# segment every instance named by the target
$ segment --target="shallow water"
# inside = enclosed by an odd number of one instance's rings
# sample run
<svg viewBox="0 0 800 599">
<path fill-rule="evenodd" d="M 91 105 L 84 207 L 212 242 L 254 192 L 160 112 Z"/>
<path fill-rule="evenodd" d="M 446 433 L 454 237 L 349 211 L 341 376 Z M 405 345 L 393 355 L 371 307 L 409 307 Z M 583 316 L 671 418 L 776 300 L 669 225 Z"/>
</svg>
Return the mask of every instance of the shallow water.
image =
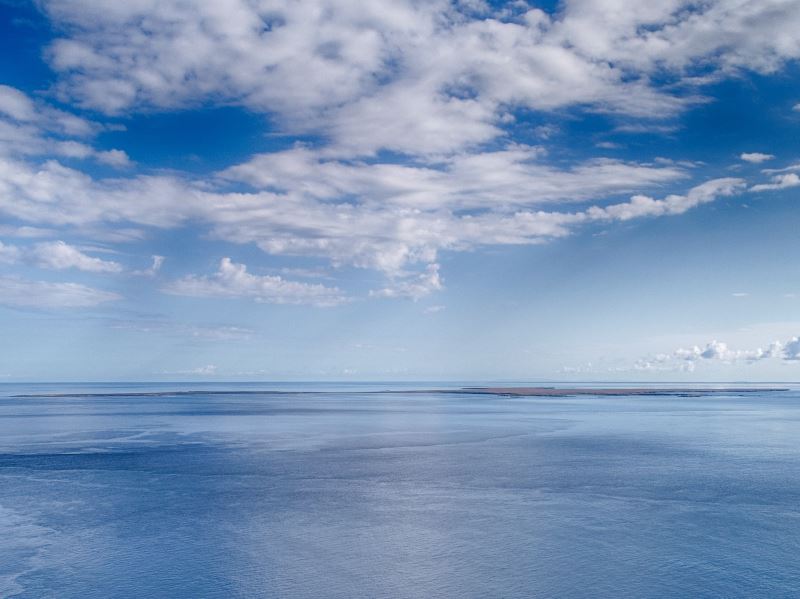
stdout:
<svg viewBox="0 0 800 599">
<path fill-rule="evenodd" d="M 370 394 L 371 387 L 341 387 L 318 393 L 216 395 L 200 392 L 175 396 L 9 397 L 14 394 L 84 391 L 82 385 L 31 387 L 0 385 L 0 597 L 46 598 L 419 597 L 795 597 L 800 594 L 800 391 L 699 397 L 509 398 L 446 394 Z M 91 393 L 120 392 L 123 387 L 94 387 Z M 321 386 L 288 387 L 291 391 L 320 390 Z M 164 387 L 138 386 L 134 391 L 154 391 Z"/>
</svg>

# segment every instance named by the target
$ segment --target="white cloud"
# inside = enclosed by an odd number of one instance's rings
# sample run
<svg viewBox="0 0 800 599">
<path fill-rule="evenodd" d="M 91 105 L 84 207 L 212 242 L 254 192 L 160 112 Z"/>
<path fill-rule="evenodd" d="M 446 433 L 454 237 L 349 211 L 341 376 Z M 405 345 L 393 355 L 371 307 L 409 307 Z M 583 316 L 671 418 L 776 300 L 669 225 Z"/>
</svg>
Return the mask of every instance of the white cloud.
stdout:
<svg viewBox="0 0 800 599">
<path fill-rule="evenodd" d="M 371 296 L 396 298 L 395 297 L 409 298 L 416 301 L 433 292 L 443 289 L 443 282 L 439 273 L 439 264 L 428 264 L 424 272 L 418 273 L 405 273 L 402 275 L 396 275 L 387 287 L 369 292 Z"/>
<path fill-rule="evenodd" d="M 92 307 L 104 303 L 120 299 L 119 294 L 100 290 L 76 283 L 70 283 L 39 281 L 35 281 L 9 276 L 0 276 L 0 305 L 16 307 L 47 308 L 71 308 Z"/>
<path fill-rule="evenodd" d="M 739 158 L 744 161 L 757 164 L 774 159 L 775 157 L 774 155 L 757 152 L 753 152 L 749 153 L 742 153 Z"/>
<path fill-rule="evenodd" d="M 798 103 L 794 105 L 792 109 L 793 111 L 800 112 L 800 103 Z"/>
<path fill-rule="evenodd" d="M 320 200 L 336 200 L 343 197 L 358 197 L 362 203 L 377 203 L 423 209 L 440 208 L 464 209 L 537 204 L 548 202 L 576 202 L 617 193 L 624 193 L 678 180 L 688 176 L 684 168 L 673 164 L 659 165 L 634 163 L 609 159 L 596 159 L 577 164 L 571 168 L 556 168 L 543 161 L 544 149 L 534 146 L 512 144 L 501 150 L 459 155 L 433 162 L 428 166 L 344 161 L 326 158 L 325 153 L 300 146 L 284 152 L 257 155 L 247 162 L 225 170 L 219 175 L 223 178 L 247 183 L 258 189 L 298 193 Z"/>
<path fill-rule="evenodd" d="M 681 214 L 699 205 L 711 202 L 722 196 L 729 196 L 742 191 L 745 187 L 745 183 L 742 179 L 734 178 L 721 178 L 708 181 L 694 187 L 685 195 L 670 195 L 661 201 L 642 195 L 634 196 L 629 202 L 611 205 L 603 208 L 594 207 L 587 210 L 587 215 L 592 219 L 598 220 L 609 219 L 625 221 L 635 218 Z"/>
<path fill-rule="evenodd" d="M 688 348 L 680 348 L 669 354 L 660 354 L 638 360 L 633 368 L 641 370 L 684 370 L 693 371 L 698 364 L 709 362 L 720 362 L 729 364 L 742 363 L 753 363 L 765 360 L 776 360 L 791 361 L 800 360 L 800 338 L 795 336 L 785 342 L 774 341 L 764 347 L 759 347 L 752 349 L 733 349 L 723 342 L 714 340 L 702 346 L 695 345 Z"/>
<path fill-rule="evenodd" d="M 24 122 L 34 120 L 36 113 L 33 102 L 22 92 L 6 85 L 0 85 L 0 113 L 9 117 L 15 120 Z"/>
<path fill-rule="evenodd" d="M 717 179 L 695 186 L 684 195 L 670 195 L 661 200 L 638 195 L 626 202 L 572 212 L 544 211 L 535 206 L 605 195 L 635 186 L 649 186 L 684 176 L 684 170 L 671 164 L 657 167 L 604 160 L 588 162 L 563 171 L 538 163 L 535 148 L 513 146 L 505 150 L 453 158 L 440 167 L 355 163 L 322 160 L 309 150 L 299 149 L 252 161 L 223 174 L 244 179 L 259 187 L 251 192 L 227 192 L 221 179 L 216 185 L 169 176 L 144 176 L 95 180 L 80 172 L 50 160 L 37 168 L 26 162 L 0 159 L 0 211 L 22 221 L 58 226 L 119 228 L 119 223 L 175 229 L 190 221 L 207 228 L 212 237 L 239 244 L 253 243 L 269 254 L 319 256 L 337 265 L 346 264 L 375 269 L 397 277 L 411 264 L 436 262 L 439 250 L 459 251 L 486 245 L 539 243 L 569 234 L 578 226 L 585 223 L 680 214 L 695 206 L 741 190 L 741 179 Z"/>
<path fill-rule="evenodd" d="M 74 115 L 54 108 L 41 102 L 35 102 L 18 89 L 0 85 L 0 156 L 52 155 L 79 160 L 93 159 L 101 163 L 117 168 L 131 167 L 132 163 L 125 152 L 118 149 L 98 150 L 85 142 L 85 138 L 95 134 L 102 128 L 98 125 L 86 121 Z"/>
<path fill-rule="evenodd" d="M 51 65 L 61 76 L 61 96 L 113 114 L 144 106 L 171 108 L 206 102 L 235 103 L 276 116 L 287 130 L 327 134 L 337 151 L 357 155 L 372 154 L 381 148 L 421 155 L 458 151 L 500 136 L 510 107 L 550 111 L 572 106 L 598 111 L 663 118 L 700 99 L 691 90 L 747 69 L 769 74 L 800 55 L 796 32 L 800 23 L 800 7 L 792 2 L 714 0 L 700 4 L 683 0 L 670 0 L 636 7 L 613 0 L 569 0 L 555 16 L 520 4 L 478 11 L 445 1 L 384 0 L 364 4 L 345 0 L 185 2 L 181 0 L 143 1 L 112 9 L 102 0 L 50 0 L 42 4 L 63 37 L 52 44 L 47 54 Z M 662 74 L 682 76 L 685 83 L 677 88 L 656 83 Z"/>
<path fill-rule="evenodd" d="M 140 276 L 154 277 L 158 273 L 162 266 L 165 260 L 165 257 L 160 255 L 151 255 L 152 262 L 151 266 L 145 269 L 132 271 L 132 274 Z"/>
<path fill-rule="evenodd" d="M 43 268 L 62 270 L 70 268 L 91 272 L 122 272 L 122 266 L 116 262 L 104 260 L 87 255 L 77 248 L 61 241 L 39 243 L 35 245 L 21 247 L 0 243 L 0 261 L 11 264 L 24 261 Z"/>
<path fill-rule="evenodd" d="M 338 288 L 286 280 L 278 276 L 267 275 L 261 276 L 248 273 L 245 265 L 233 263 L 229 258 L 222 258 L 217 272 L 210 276 L 188 276 L 174 282 L 165 289 L 169 293 L 177 295 L 237 298 L 248 297 L 260 302 L 282 304 L 308 304 L 320 306 L 332 306 L 345 302 L 346 298 Z"/>
<path fill-rule="evenodd" d="M 121 265 L 116 262 L 104 260 L 86 255 L 77 248 L 61 241 L 39 243 L 26 253 L 39 267 L 61 270 L 71 268 L 91 272 L 104 272 L 117 273 L 123 270 Z"/>
<path fill-rule="evenodd" d="M 800 185 L 800 177 L 795 173 L 785 173 L 787 174 L 777 175 L 772 177 L 773 183 L 755 185 L 751 187 L 751 191 L 757 192 L 761 191 L 778 190 L 793 187 Z"/>
</svg>

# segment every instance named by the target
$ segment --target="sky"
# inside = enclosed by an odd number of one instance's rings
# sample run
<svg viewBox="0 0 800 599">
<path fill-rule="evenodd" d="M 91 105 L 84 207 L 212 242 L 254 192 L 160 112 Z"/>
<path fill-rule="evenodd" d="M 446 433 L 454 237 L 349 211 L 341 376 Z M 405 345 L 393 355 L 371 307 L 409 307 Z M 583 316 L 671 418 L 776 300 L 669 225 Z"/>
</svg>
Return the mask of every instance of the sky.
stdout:
<svg viewBox="0 0 800 599">
<path fill-rule="evenodd" d="M 555 2 L 272 0 L 39 0 L 0 0 L 0 382 L 89 380 L 258 380 L 797 381 L 800 377 L 800 147 L 800 2 L 793 0 L 656 1 L 570 0 Z"/>
</svg>

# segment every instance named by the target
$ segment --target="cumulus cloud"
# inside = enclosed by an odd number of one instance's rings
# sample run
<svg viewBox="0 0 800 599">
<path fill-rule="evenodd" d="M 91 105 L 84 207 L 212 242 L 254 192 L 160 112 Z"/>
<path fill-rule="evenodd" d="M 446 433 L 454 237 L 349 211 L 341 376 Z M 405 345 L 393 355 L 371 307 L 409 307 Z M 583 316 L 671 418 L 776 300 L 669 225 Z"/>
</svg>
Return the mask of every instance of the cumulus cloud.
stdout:
<svg viewBox="0 0 800 599">
<path fill-rule="evenodd" d="M 5 85 L 0 85 L 0 114 L 17 121 L 25 122 L 35 120 L 36 112 L 33 102 L 22 92 L 12 87 Z"/>
<path fill-rule="evenodd" d="M 773 183 L 758 184 L 751 187 L 751 191 L 757 192 L 762 191 L 778 190 L 793 187 L 800 185 L 800 177 L 795 173 L 789 173 L 773 176 L 772 179 Z"/>
<path fill-rule="evenodd" d="M 60 308 L 79 308 L 92 307 L 122 298 L 118 294 L 101 290 L 75 283 L 36 281 L 7 276 L 0 276 L 0 305 L 16 307 L 55 309 Z"/>
<path fill-rule="evenodd" d="M 740 363 L 752 363 L 767 360 L 795 361 L 800 359 L 800 338 L 795 336 L 785 342 L 774 341 L 764 347 L 759 347 L 752 349 L 737 349 L 729 347 L 727 343 L 716 340 L 709 342 L 702 346 L 695 345 L 688 348 L 680 348 L 670 353 L 664 353 L 638 360 L 633 368 L 640 370 L 684 370 L 693 371 L 697 365 L 705 362 Z"/>
<path fill-rule="evenodd" d="M 41 224 L 79 227 L 127 224 L 173 229 L 190 222 L 205 226 L 213 237 L 235 243 L 253 243 L 269 254 L 318 256 L 334 263 L 376 269 L 395 277 L 414 263 L 435 263 L 439 250 L 462 250 L 486 245 L 539 243 L 568 234 L 583 223 L 680 214 L 695 206 L 738 191 L 743 183 L 735 178 L 716 179 L 691 188 L 685 195 L 671 195 L 662 200 L 637 195 L 631 201 L 570 212 L 536 209 L 537 205 L 557 203 L 628 189 L 632 185 L 645 186 L 682 177 L 685 171 L 671 164 L 657 167 L 609 161 L 591 161 L 564 171 L 538 164 L 536 151 L 526 146 L 456 158 L 435 169 L 422 166 L 326 162 L 303 148 L 268 157 L 261 169 L 225 170 L 216 186 L 175 176 L 161 175 L 98 179 L 50 160 L 37 168 L 27 162 L 0 159 L 0 211 L 20 220 Z M 258 186 L 253 191 L 225 191 L 226 179 L 235 176 Z"/>
<path fill-rule="evenodd" d="M 100 0 L 49 0 L 41 4 L 62 35 L 47 49 L 48 62 L 62 76 L 58 87 L 62 96 L 111 114 L 139 107 L 176 108 L 210 101 L 238 104 L 277 116 L 284 127 L 295 132 L 312 131 L 327 135 L 337 151 L 361 156 L 385 149 L 421 155 L 458 151 L 498 137 L 513 108 L 549 111 L 570 107 L 661 119 L 700 99 L 662 83 L 662 74 L 680 75 L 698 87 L 746 69 L 769 74 L 800 55 L 795 33 L 800 22 L 800 9 L 795 3 L 672 0 L 622 9 L 616 0 L 570 0 L 553 16 L 521 3 L 475 12 L 464 3 L 385 0 L 365 4 L 344 0 L 186 2 L 179 0 L 129 3 L 113 10 Z"/>
<path fill-rule="evenodd" d="M 771 154 L 762 153 L 758 152 L 753 152 L 749 153 L 742 153 L 739 158 L 744 161 L 756 164 L 758 164 L 772 159 L 776 157 Z"/>
<path fill-rule="evenodd" d="M 118 149 L 98 150 L 86 142 L 86 138 L 99 132 L 102 127 L 74 115 L 54 108 L 40 101 L 34 101 L 21 91 L 8 86 L 0 85 L 0 156 L 6 155 L 13 156 L 49 155 L 78 160 L 92 159 L 100 163 L 117 168 L 126 168 L 133 165 L 126 152 Z"/>
<path fill-rule="evenodd" d="M 791 338 L 788 342 L 783 345 L 783 357 L 785 360 L 796 361 L 800 360 L 800 337 L 795 336 Z"/>
<path fill-rule="evenodd" d="M 330 306 L 346 302 L 346 297 L 338 288 L 286 280 L 279 276 L 267 275 L 260 276 L 248 273 L 245 265 L 233 263 L 228 257 L 221 259 L 218 271 L 211 276 L 188 276 L 174 282 L 165 289 L 170 294 L 203 297 L 251 298 L 259 302 L 282 304 L 307 304 L 321 306 Z"/>
</svg>

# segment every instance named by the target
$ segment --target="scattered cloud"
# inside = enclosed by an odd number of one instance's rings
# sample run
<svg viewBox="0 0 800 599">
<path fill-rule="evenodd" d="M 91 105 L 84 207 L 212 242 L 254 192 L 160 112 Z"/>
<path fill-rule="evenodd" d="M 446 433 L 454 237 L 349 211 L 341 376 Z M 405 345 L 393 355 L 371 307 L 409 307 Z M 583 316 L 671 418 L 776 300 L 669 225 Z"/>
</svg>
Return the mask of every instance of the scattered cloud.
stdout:
<svg viewBox="0 0 800 599">
<path fill-rule="evenodd" d="M 154 277 L 160 270 L 165 260 L 165 257 L 160 255 L 151 255 L 152 262 L 151 266 L 145 269 L 132 271 L 131 275 L 132 274 L 140 276 Z"/>
<path fill-rule="evenodd" d="M 227 256 L 221 260 L 218 272 L 209 276 L 188 276 L 174 282 L 164 289 L 170 294 L 203 297 L 251 298 L 259 302 L 282 304 L 307 304 L 321 306 L 332 306 L 346 302 L 346 297 L 338 288 L 286 280 L 279 276 L 267 275 L 260 276 L 248 273 L 245 265 L 233 263 Z"/>
<path fill-rule="evenodd" d="M 766 346 L 753 349 L 732 349 L 726 343 L 714 340 L 702 346 L 697 345 L 687 348 L 680 348 L 668 354 L 660 354 L 638 360 L 634 366 L 635 370 L 682 370 L 693 371 L 698 364 L 709 362 L 719 362 L 731 364 L 738 363 L 752 363 L 767 360 L 794 361 L 800 360 L 800 338 L 793 336 L 787 342 L 774 341 Z"/>
<path fill-rule="evenodd" d="M 478 16 L 463 3 L 392 0 L 373 2 L 368 7 L 346 0 L 310 0 L 295 3 L 253 2 L 199 3 L 189 8 L 179 0 L 164 0 L 155 11 L 151 3 L 133 3 L 112 11 L 100 0 L 50 0 L 42 6 L 61 35 L 45 52 L 51 66 L 60 76 L 58 88 L 61 97 L 112 114 L 143 107 L 178 108 L 213 100 L 276 115 L 284 128 L 293 132 L 313 131 L 328 136 L 337 152 L 368 156 L 381 149 L 424 155 L 459 151 L 501 136 L 510 108 L 550 111 L 571 107 L 636 117 L 663 118 L 703 99 L 692 90 L 745 70 L 768 74 L 800 56 L 800 46 L 791 42 L 800 22 L 800 9 L 794 3 L 749 3 L 746 7 L 715 0 L 705 3 L 667 2 L 616 10 L 606 2 L 568 2 L 554 15 L 521 4 L 482 10 Z M 663 73 L 685 77 L 681 89 L 659 82 Z M 24 105 L 16 106 L 10 99 L 10 109 L 25 115 Z"/>
<path fill-rule="evenodd" d="M 775 155 L 757 152 L 753 152 L 751 153 L 744 153 L 740 154 L 740 159 L 744 161 L 752 163 L 757 164 L 774 159 Z"/>
<path fill-rule="evenodd" d="M 443 282 L 440 276 L 438 264 L 429 264 L 423 272 L 411 274 L 404 274 L 404 276 L 397 276 L 391 281 L 390 285 L 379 290 L 374 290 L 370 292 L 370 296 L 395 298 L 397 297 L 414 299 L 412 300 L 416 301 L 435 291 L 443 289 Z"/>
<path fill-rule="evenodd" d="M 117 149 L 98 150 L 84 141 L 100 131 L 102 127 L 71 114 L 54 108 L 40 101 L 34 101 L 20 90 L 4 85 L 0 85 L 0 155 L 19 156 L 42 155 L 50 155 L 77 160 L 93 159 L 98 162 L 116 168 L 127 168 L 133 165 L 125 151 Z"/>
</svg>

